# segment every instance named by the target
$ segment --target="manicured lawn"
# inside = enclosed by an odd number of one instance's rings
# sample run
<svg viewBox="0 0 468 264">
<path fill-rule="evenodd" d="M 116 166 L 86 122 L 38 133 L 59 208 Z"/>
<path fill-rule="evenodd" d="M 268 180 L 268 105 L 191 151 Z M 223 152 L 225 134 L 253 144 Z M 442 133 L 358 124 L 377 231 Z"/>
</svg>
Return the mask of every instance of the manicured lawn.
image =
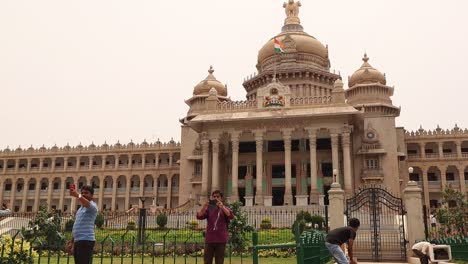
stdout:
<svg viewBox="0 0 468 264">
<path fill-rule="evenodd" d="M 149 257 L 142 258 L 140 257 L 135 257 L 132 262 L 132 258 L 126 258 L 114 257 L 113 259 L 106 257 L 102 258 L 102 264 L 139 264 L 143 263 L 148 264 L 156 263 L 154 264 L 163 264 L 163 259 L 160 257 L 155 258 L 153 263 L 153 258 Z M 259 264 L 296 264 L 297 262 L 296 257 L 282 258 L 273 258 L 259 258 Z M 242 262 L 240 257 L 225 258 L 224 264 L 253 264 L 252 256 L 247 256 L 242 258 Z M 199 256 L 196 260 L 194 257 L 189 257 L 186 259 L 182 257 L 176 257 L 175 264 L 203 264 L 203 258 Z M 56 257 L 52 257 L 50 261 L 46 258 L 42 257 L 39 263 L 68 264 L 66 263 L 74 264 L 73 258 L 68 259 L 61 257 L 58 263 Z M 93 257 L 93 264 L 101 264 L 101 258 L 97 257 Z M 174 264 L 174 259 L 167 257 L 164 262 L 166 264 Z M 39 264 L 38 259 L 36 259 L 35 263 Z"/>
</svg>

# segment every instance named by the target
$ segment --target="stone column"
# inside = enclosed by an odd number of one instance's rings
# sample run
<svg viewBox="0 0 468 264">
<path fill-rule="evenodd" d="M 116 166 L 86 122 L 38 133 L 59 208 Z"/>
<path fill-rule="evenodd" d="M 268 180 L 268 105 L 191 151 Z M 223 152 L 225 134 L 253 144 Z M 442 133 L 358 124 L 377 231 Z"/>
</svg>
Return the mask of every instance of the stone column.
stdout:
<svg viewBox="0 0 468 264">
<path fill-rule="evenodd" d="M 218 190 L 220 189 L 219 169 L 219 139 L 217 138 L 213 138 L 212 140 L 211 138 L 212 146 L 212 184 L 211 191 Z"/>
<path fill-rule="evenodd" d="M 66 177 L 62 177 L 64 178 L 61 178 L 60 189 L 59 207 L 59 210 L 62 210 L 63 213 L 64 205 L 64 199 L 66 187 Z"/>
<path fill-rule="evenodd" d="M 445 190 L 446 186 L 446 175 L 447 167 L 440 167 L 440 176 L 442 192 Z"/>
<path fill-rule="evenodd" d="M 3 201 L 4 199 L 3 195 L 4 191 L 4 180 L 2 179 L 0 179 L 0 201 Z M 11 205 L 12 205 L 12 204 L 10 201 Z M 11 208 L 12 210 L 14 209 L 12 208 Z"/>
<path fill-rule="evenodd" d="M 64 171 L 67 171 L 68 167 L 68 157 L 64 157 L 64 164 L 63 168 L 64 166 Z M 59 209 L 62 210 L 63 210 L 63 208 Z"/>
<path fill-rule="evenodd" d="M 144 170 L 146 163 L 146 155 L 144 154 L 140 155 L 142 156 L 142 167 Z"/>
<path fill-rule="evenodd" d="M 44 160 L 44 158 L 40 158 L 39 161 L 39 171 L 41 171 L 42 172 Z"/>
<path fill-rule="evenodd" d="M 47 198 L 47 206 L 50 211 L 51 208 L 52 198 L 53 182 L 54 179 L 53 178 L 49 178 L 48 181 Z"/>
<path fill-rule="evenodd" d="M 4 159 L 3 162 L 3 174 L 5 174 L 7 169 L 7 167 L 8 159 Z M 13 204 L 12 202 L 11 204 Z"/>
<path fill-rule="evenodd" d="M 51 172 L 55 172 L 56 158 L 52 158 L 51 161 Z"/>
<path fill-rule="evenodd" d="M 420 155 L 422 159 L 425 159 L 426 158 L 425 151 L 425 142 L 421 142 L 419 145 L 420 149 L 420 153 L 422 153 Z"/>
<path fill-rule="evenodd" d="M 319 202 L 319 198 L 317 182 L 317 162 L 316 141 L 317 139 L 316 134 L 316 130 L 314 129 L 308 129 L 309 142 L 310 154 L 310 161 L 311 185 L 310 200 L 310 204 L 318 204 Z"/>
<path fill-rule="evenodd" d="M 12 187 L 10 195 L 10 199 L 11 209 L 13 213 L 14 211 L 14 206 L 17 187 L 17 179 L 15 178 L 13 178 L 11 179 L 12 183 Z M 23 189 L 25 189 L 24 186 Z"/>
<path fill-rule="evenodd" d="M 89 156 L 89 160 L 88 169 L 91 170 L 93 169 L 93 163 L 94 157 L 93 156 Z"/>
<path fill-rule="evenodd" d="M 235 131 L 231 133 L 232 151 L 232 168 L 231 173 L 232 171 L 232 188 L 231 201 L 237 201 L 239 200 L 238 191 L 238 167 L 239 147 L 239 142 L 240 132 Z"/>
<path fill-rule="evenodd" d="M 339 179 L 340 170 L 339 165 L 339 149 L 338 147 L 339 143 L 338 138 L 338 134 L 334 133 L 335 134 L 331 134 L 332 155 L 332 161 L 333 171 L 335 170 L 338 172 L 336 182 L 340 182 Z"/>
<path fill-rule="evenodd" d="M 99 211 L 102 211 L 103 207 L 104 191 L 104 180 L 105 176 L 103 175 L 102 174 L 99 178 L 99 192 L 98 197 L 99 201 L 98 208 Z M 105 165 L 105 162 L 104 163 Z"/>
<path fill-rule="evenodd" d="M 140 179 L 139 192 L 139 197 L 143 197 L 145 196 L 144 192 L 144 188 L 145 174 L 141 174 L 143 175 L 140 175 Z M 143 206 L 143 204 L 139 198 L 139 207 L 142 208 Z"/>
<path fill-rule="evenodd" d="M 284 144 L 285 158 L 285 188 L 284 201 L 284 205 L 293 205 L 292 188 L 292 183 L 291 156 L 291 135 L 293 130 L 291 129 L 283 129 L 282 132 Z"/>
<path fill-rule="evenodd" d="M 82 157 L 78 156 L 76 158 L 76 168 L 75 166 L 76 171 L 79 171 L 80 169 L 80 162 L 81 158 Z M 72 197 L 72 201 L 74 200 Z M 79 187 L 77 186 L 76 186 L 77 188 Z"/>
<path fill-rule="evenodd" d="M 24 181 L 23 194 L 21 206 L 20 208 L 20 212 L 26 212 L 27 207 L 27 203 L 28 185 L 29 178 L 25 178 L 23 179 Z M 13 205 L 13 202 L 11 202 L 11 205 Z M 12 210 L 14 209 L 12 208 L 11 208 Z"/>
<path fill-rule="evenodd" d="M 19 169 L 20 159 L 15 159 L 15 171 L 14 169 L 15 173 L 17 173 Z"/>
<path fill-rule="evenodd" d="M 30 172 L 31 168 L 31 164 L 32 160 L 33 159 L 29 158 L 27 160 L 27 172 Z"/>
<path fill-rule="evenodd" d="M 466 192 L 465 177 L 464 172 L 465 166 L 458 166 L 459 179 L 460 183 L 460 190 L 462 194 L 466 194 Z"/>
<path fill-rule="evenodd" d="M 115 160 L 114 169 L 118 169 L 119 163 L 119 155 L 115 155 Z"/>
<path fill-rule="evenodd" d="M 260 131 L 254 131 L 254 135 L 256 144 L 256 183 L 255 204 L 258 205 L 264 205 L 263 196 L 263 143 L 263 137 L 264 131 L 262 130 Z"/>
<path fill-rule="evenodd" d="M 444 158 L 443 151 L 443 142 L 438 142 L 438 151 L 439 159 L 443 159 Z"/>
<path fill-rule="evenodd" d="M 40 203 L 40 195 L 41 179 L 39 178 L 37 178 L 36 181 L 35 191 L 34 196 L 35 194 L 35 199 L 33 208 L 33 212 L 38 212 Z"/>
<path fill-rule="evenodd" d="M 457 154 L 457 158 L 460 158 L 458 159 L 462 158 L 462 151 L 461 147 L 462 143 L 460 140 L 456 140 L 458 141 L 455 141 Z"/>
<path fill-rule="evenodd" d="M 112 192 L 111 209 L 112 211 L 116 211 L 116 207 L 117 189 L 117 184 L 118 176 L 115 176 L 115 174 L 112 178 L 113 181 L 112 186 Z"/>
<path fill-rule="evenodd" d="M 422 172 L 423 187 L 424 195 L 424 205 L 425 203 L 427 207 L 428 206 L 430 205 L 429 196 L 429 192 L 428 177 L 427 168 L 423 167 L 421 168 Z"/>
<path fill-rule="evenodd" d="M 173 152 L 169 153 L 169 166 L 172 167 L 173 165 L 173 153 L 171 153 Z"/>
<path fill-rule="evenodd" d="M 71 200 L 70 207 L 70 213 L 74 213 L 76 210 L 76 200 L 75 198 L 70 196 Z M 77 177 L 73 177 L 72 180 L 74 180 L 70 183 L 72 184 L 76 184 L 75 185 L 76 190 L 78 190 L 79 186 L 78 185 L 78 179 Z"/>
<path fill-rule="evenodd" d="M 132 175 L 130 174 L 131 175 L 126 175 L 126 181 L 125 198 L 125 205 L 124 203 L 125 209 L 123 210 L 127 210 L 130 209 L 130 191 L 131 179 Z"/>
<path fill-rule="evenodd" d="M 421 190 L 414 181 L 409 181 L 406 188 L 404 190 L 404 203 L 407 214 L 406 222 L 407 226 L 408 241 L 407 252 L 407 256 L 412 256 L 412 251 L 411 249 L 416 240 L 421 240 L 425 239 L 423 220 L 423 212 L 422 203 Z"/>
<path fill-rule="evenodd" d="M 159 167 L 159 153 L 156 153 L 155 156 L 155 166 L 157 170 Z"/>
<path fill-rule="evenodd" d="M 352 176 L 351 163 L 350 142 L 350 132 L 346 132 L 342 134 L 343 146 L 343 155 L 344 177 L 344 187 L 345 193 L 349 196 L 351 195 L 353 191 L 352 184 Z"/>
<path fill-rule="evenodd" d="M 345 200 L 345 192 L 341 188 L 340 184 L 337 181 L 331 184 L 331 188 L 328 192 L 329 198 L 329 208 L 330 230 L 341 227 L 346 226 L 345 218 L 344 214 L 345 210 L 344 204 Z"/>
<path fill-rule="evenodd" d="M 104 170 L 105 170 L 106 164 L 106 158 L 107 156 L 106 155 L 102 155 L 101 158 L 102 164 L 101 165 L 101 169 Z"/>
<path fill-rule="evenodd" d="M 209 140 L 205 139 L 204 138 L 201 142 L 202 146 L 202 191 L 201 195 L 202 199 L 200 202 L 204 203 L 205 199 L 210 195 L 208 183 L 209 171 Z"/>
<path fill-rule="evenodd" d="M 171 208 L 172 192 L 172 177 L 171 177 L 169 178 L 168 179 L 168 185 L 166 195 L 166 200 L 167 208 Z"/>
<path fill-rule="evenodd" d="M 155 205 L 155 207 L 158 203 L 158 177 L 156 174 L 156 177 L 154 179 L 154 184 L 155 182 L 154 186 L 155 185 L 153 189 L 153 194 L 154 198 L 153 205 Z"/>
</svg>

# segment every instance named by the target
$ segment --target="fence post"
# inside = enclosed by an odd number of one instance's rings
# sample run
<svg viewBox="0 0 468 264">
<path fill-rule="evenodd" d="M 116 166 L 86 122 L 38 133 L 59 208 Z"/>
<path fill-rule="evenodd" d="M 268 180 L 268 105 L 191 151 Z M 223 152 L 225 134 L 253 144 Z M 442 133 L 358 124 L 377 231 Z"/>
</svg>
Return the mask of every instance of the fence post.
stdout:
<svg viewBox="0 0 468 264">
<path fill-rule="evenodd" d="M 343 190 L 342 191 L 341 186 L 338 182 L 334 182 L 331 186 L 331 188 L 328 192 L 329 198 L 329 205 L 330 209 L 329 212 L 331 213 L 330 218 L 330 230 L 340 227 L 341 227 L 345 226 L 344 217 L 345 208 L 344 207 L 345 194 Z"/>
<path fill-rule="evenodd" d="M 415 241 L 424 239 L 424 226 L 421 224 L 423 220 L 422 197 L 422 190 L 418 187 L 417 183 L 413 181 L 409 181 L 406 188 L 404 190 L 404 205 L 406 210 L 407 222 L 407 237 L 408 239 L 407 256 L 411 256 L 411 248 Z"/>
<path fill-rule="evenodd" d="M 252 239 L 253 247 L 252 245 L 253 253 L 253 264 L 258 264 L 259 261 L 258 256 L 258 247 L 257 249 L 258 241 L 258 234 L 255 230 L 252 234 Z"/>
</svg>

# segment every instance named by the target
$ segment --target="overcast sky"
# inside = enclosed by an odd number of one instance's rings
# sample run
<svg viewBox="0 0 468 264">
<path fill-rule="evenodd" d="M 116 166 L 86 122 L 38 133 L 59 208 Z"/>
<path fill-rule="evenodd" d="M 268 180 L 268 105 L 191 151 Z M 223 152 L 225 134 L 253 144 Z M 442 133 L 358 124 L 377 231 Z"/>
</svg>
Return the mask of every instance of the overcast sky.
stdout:
<svg viewBox="0 0 468 264">
<path fill-rule="evenodd" d="M 180 0 L 174 1 L 152 0 L 125 1 L 119 0 L 40 0 L 36 1 L 2 0 L 0 4 L 0 149 L 23 147 L 58 146 L 83 144 L 122 143 L 148 141 L 180 139 L 180 120 L 189 109 L 183 101 L 191 97 L 194 85 L 206 77 L 209 66 L 213 64 L 216 78 L 227 85 L 229 96 L 235 100 L 244 100 L 243 79 L 254 72 L 258 51 L 269 39 L 280 32 L 285 16 L 281 0 Z M 437 1 L 433 0 L 303 0 L 299 15 L 305 31 L 329 46 L 329 53 L 333 70 L 340 71 L 346 86 L 348 76 L 360 67 L 364 50 L 368 53 L 371 65 L 385 73 L 388 85 L 395 86 L 394 105 L 402 107 L 401 115 L 397 120 L 397 125 L 413 130 L 421 126 L 433 129 L 438 124 L 443 128 L 453 128 L 455 123 L 464 128 L 468 126 L 467 96 L 468 52 L 468 1 L 460 0 Z"/>
</svg>

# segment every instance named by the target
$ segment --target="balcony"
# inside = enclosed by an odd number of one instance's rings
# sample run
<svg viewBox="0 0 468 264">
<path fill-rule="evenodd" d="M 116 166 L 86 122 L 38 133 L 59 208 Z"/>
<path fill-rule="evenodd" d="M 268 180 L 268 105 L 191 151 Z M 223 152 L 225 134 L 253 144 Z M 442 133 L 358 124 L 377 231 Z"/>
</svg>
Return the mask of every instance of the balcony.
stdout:
<svg viewBox="0 0 468 264">
<path fill-rule="evenodd" d="M 417 159 L 421 158 L 419 154 L 408 154 L 408 159 Z"/>
<path fill-rule="evenodd" d="M 126 192 L 126 188 L 124 187 L 122 188 L 117 188 L 117 192 L 120 193 L 125 193 Z"/>
<path fill-rule="evenodd" d="M 442 187 L 441 185 L 441 181 L 428 181 L 429 189 L 433 190 L 440 191 Z"/>
<path fill-rule="evenodd" d="M 464 158 L 468 158 L 468 153 L 462 153 L 462 157 Z"/>
<path fill-rule="evenodd" d="M 144 190 L 145 193 L 152 193 L 154 189 L 154 187 L 145 187 Z"/>
<path fill-rule="evenodd" d="M 112 193 L 113 188 L 104 188 L 104 192 L 107 193 Z"/>
<path fill-rule="evenodd" d="M 444 154 L 444 158 L 457 158 L 457 154 L 455 153 L 444 153 L 443 156 Z"/>
<path fill-rule="evenodd" d="M 167 192 L 167 188 L 168 190 L 167 186 L 163 187 L 158 187 L 158 192 Z"/>
<path fill-rule="evenodd" d="M 427 159 L 435 159 L 439 158 L 439 155 L 435 153 L 427 153 L 426 156 Z"/>
<path fill-rule="evenodd" d="M 102 165 L 93 165 L 92 168 L 93 169 L 95 170 L 102 169 Z"/>
<path fill-rule="evenodd" d="M 60 193 L 60 189 L 53 189 L 53 193 Z"/>
<path fill-rule="evenodd" d="M 131 187 L 130 190 L 132 192 L 139 192 L 140 188 L 138 187 Z"/>
<path fill-rule="evenodd" d="M 146 163 L 145 166 L 145 168 L 152 168 L 156 167 L 156 164 L 154 163 Z"/>
<path fill-rule="evenodd" d="M 171 188 L 171 192 L 173 193 L 177 192 L 175 193 L 179 192 L 179 187 L 177 186 L 175 186 Z"/>
<path fill-rule="evenodd" d="M 460 181 L 458 180 L 447 180 L 446 184 L 447 186 L 451 185 L 453 187 L 458 187 L 460 185 Z"/>
</svg>

